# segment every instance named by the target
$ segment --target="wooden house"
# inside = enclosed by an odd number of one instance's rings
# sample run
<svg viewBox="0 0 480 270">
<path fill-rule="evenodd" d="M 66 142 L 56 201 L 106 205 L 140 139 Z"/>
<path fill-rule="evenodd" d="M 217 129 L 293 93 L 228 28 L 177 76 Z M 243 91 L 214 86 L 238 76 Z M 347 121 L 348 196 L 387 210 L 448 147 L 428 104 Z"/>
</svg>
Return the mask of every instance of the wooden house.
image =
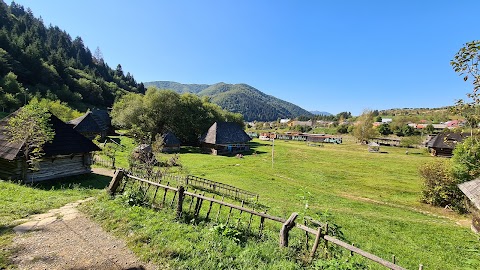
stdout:
<svg viewBox="0 0 480 270">
<path fill-rule="evenodd" d="M 106 136 L 112 133 L 111 123 L 107 111 L 97 110 L 86 112 L 83 116 L 79 117 L 68 122 L 75 130 L 91 140 L 95 139 L 98 135 L 102 141 Z"/>
<path fill-rule="evenodd" d="M 74 175 L 82 174 L 91 172 L 92 156 L 92 152 L 100 150 L 95 144 L 76 131 L 69 125 L 65 123 L 52 114 L 50 118 L 50 124 L 55 133 L 53 140 L 49 143 L 46 143 L 43 148 L 44 155 L 38 165 L 38 170 L 33 171 L 27 168 L 27 165 L 22 153 L 23 143 L 12 143 L 6 132 L 7 130 L 8 120 L 16 114 L 16 112 L 0 120 L 0 179 L 13 179 L 22 180 L 26 182 L 35 182 L 57 178 Z"/>
<path fill-rule="evenodd" d="M 180 146 L 181 144 L 177 137 L 171 132 L 166 132 L 166 133 L 162 135 L 163 143 L 163 147 L 162 152 L 172 153 L 173 152 L 179 152 L 180 150 Z"/>
<path fill-rule="evenodd" d="M 473 213 L 471 227 L 474 232 L 478 233 L 480 230 L 480 178 L 460 184 L 458 186 L 462 192 L 466 195 L 469 200 L 469 210 Z"/>
<path fill-rule="evenodd" d="M 215 155 L 220 154 L 233 154 L 248 151 L 249 149 L 248 143 L 251 139 L 239 125 L 235 123 L 229 122 L 215 122 L 208 130 L 206 134 L 202 137 L 200 141 L 203 149 Z"/>
<path fill-rule="evenodd" d="M 441 132 L 436 135 L 427 143 L 427 147 L 432 155 L 435 156 L 451 157 L 453 155 L 453 151 L 457 143 L 461 142 L 466 138 L 470 136 L 468 133 Z"/>
</svg>

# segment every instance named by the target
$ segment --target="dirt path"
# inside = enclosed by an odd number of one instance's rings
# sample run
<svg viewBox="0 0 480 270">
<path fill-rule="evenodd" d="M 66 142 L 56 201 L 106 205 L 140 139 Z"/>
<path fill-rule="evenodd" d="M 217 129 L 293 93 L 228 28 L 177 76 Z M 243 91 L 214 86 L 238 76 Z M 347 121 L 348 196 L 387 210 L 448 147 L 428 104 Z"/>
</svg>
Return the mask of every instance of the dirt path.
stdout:
<svg viewBox="0 0 480 270">
<path fill-rule="evenodd" d="M 35 215 L 21 222 L 25 222 L 14 229 L 17 234 L 14 240 L 14 248 L 17 252 L 12 257 L 14 264 L 20 269 L 104 269 L 108 270 L 129 269 L 160 269 L 152 265 L 141 262 L 126 246 L 124 242 L 109 235 L 97 224 L 91 221 L 76 209 L 77 205 L 87 200 L 68 204 L 58 209 L 54 209 L 45 214 Z"/>
</svg>

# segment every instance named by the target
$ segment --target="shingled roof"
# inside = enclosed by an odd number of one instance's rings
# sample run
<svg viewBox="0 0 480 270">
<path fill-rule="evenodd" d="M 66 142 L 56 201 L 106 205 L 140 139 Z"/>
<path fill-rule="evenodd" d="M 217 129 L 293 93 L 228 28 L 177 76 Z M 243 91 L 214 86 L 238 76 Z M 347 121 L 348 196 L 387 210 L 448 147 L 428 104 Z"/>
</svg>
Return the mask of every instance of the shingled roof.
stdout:
<svg viewBox="0 0 480 270">
<path fill-rule="evenodd" d="M 427 143 L 427 147 L 434 148 L 450 149 L 454 149 L 457 143 L 461 142 L 465 139 L 471 135 L 467 133 L 441 132 L 434 137 Z"/>
<path fill-rule="evenodd" d="M 480 178 L 477 178 L 477 179 L 460 184 L 458 186 L 462 192 L 466 195 L 475 206 L 476 208 L 480 210 Z"/>
<path fill-rule="evenodd" d="M 108 124 L 104 122 L 103 118 L 99 113 L 95 113 L 91 111 L 88 111 L 82 116 L 67 122 L 68 124 L 73 125 L 73 128 L 77 131 L 81 133 L 99 133 L 104 132 L 108 130 Z"/>
<path fill-rule="evenodd" d="M 79 153 L 83 153 L 100 150 L 94 143 L 76 131 L 69 125 L 65 123 L 52 114 L 51 113 L 50 122 L 51 126 L 55 133 L 55 135 L 52 142 L 44 144 L 43 150 L 45 156 L 66 155 Z M 13 143 L 9 141 L 9 137 L 5 132 L 7 131 L 6 127 L 8 124 L 8 120 L 19 112 L 19 110 L 1 120 L 0 121 L 0 158 L 11 160 L 16 158 L 21 150 L 23 143 Z"/>
<path fill-rule="evenodd" d="M 241 143 L 245 143 L 251 140 L 251 139 L 239 125 L 235 123 L 231 122 L 215 122 L 209 129 L 207 133 L 201 138 L 201 142 L 211 144 L 226 144 Z"/>
<path fill-rule="evenodd" d="M 163 141 L 164 145 L 168 147 L 169 146 L 179 146 L 180 144 L 180 142 L 176 136 L 171 132 L 168 132 L 163 135 Z"/>
</svg>

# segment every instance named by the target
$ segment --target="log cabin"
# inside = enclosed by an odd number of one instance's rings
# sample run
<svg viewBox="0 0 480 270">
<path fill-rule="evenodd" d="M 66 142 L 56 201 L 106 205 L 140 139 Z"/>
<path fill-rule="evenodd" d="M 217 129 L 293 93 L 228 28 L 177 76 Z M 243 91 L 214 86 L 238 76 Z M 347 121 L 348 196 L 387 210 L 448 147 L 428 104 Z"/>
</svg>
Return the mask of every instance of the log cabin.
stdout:
<svg viewBox="0 0 480 270">
<path fill-rule="evenodd" d="M 17 143 L 11 142 L 7 131 L 8 120 L 19 112 L 18 111 L 0 120 L 0 179 L 4 179 L 21 180 L 25 182 L 35 182 L 75 175 L 89 173 L 91 172 L 92 156 L 92 152 L 100 150 L 94 143 L 76 131 L 69 125 L 65 123 L 52 114 L 49 120 L 51 126 L 55 133 L 53 140 L 47 143 L 43 146 L 44 155 L 39 162 L 37 171 L 28 168 L 27 163 L 23 155 L 23 143 Z"/>
<path fill-rule="evenodd" d="M 235 123 L 231 122 L 215 122 L 208 130 L 206 134 L 200 140 L 202 147 L 204 151 L 216 155 L 242 153 L 240 152 L 248 151 L 249 149 L 248 143 L 251 139 L 239 125 Z"/>
</svg>

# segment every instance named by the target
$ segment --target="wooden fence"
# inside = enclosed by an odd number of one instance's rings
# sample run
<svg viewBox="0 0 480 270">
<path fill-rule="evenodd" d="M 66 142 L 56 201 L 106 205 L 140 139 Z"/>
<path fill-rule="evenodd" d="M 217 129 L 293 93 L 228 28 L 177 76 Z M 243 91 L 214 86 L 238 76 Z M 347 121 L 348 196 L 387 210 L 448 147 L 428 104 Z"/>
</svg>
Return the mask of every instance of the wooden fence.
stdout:
<svg viewBox="0 0 480 270">
<path fill-rule="evenodd" d="M 96 154 L 94 154 L 93 159 L 93 165 L 96 165 L 104 167 L 109 168 L 115 169 L 115 158 L 103 158 Z"/>
<path fill-rule="evenodd" d="M 258 202 L 259 196 L 258 194 L 254 193 L 226 184 L 195 176 L 191 175 L 186 176 L 167 173 L 163 173 L 159 171 L 155 171 L 148 173 L 142 168 L 138 167 L 132 167 L 128 170 L 128 174 L 144 179 L 159 183 L 176 183 L 176 186 L 183 186 L 196 188 L 223 196 L 232 198 L 238 201 L 243 201 L 246 203 L 254 203 Z"/>
<path fill-rule="evenodd" d="M 265 221 L 269 220 L 280 224 L 279 243 L 280 247 L 287 247 L 289 243 L 289 232 L 295 228 L 301 230 L 305 233 L 308 245 L 309 234 L 313 235 L 314 241 L 310 253 L 312 259 L 314 256 L 322 239 L 325 245 L 331 243 L 350 251 L 352 255 L 355 253 L 367 259 L 393 270 L 407 270 L 395 263 L 395 257 L 392 258 L 393 262 L 388 261 L 373 254 L 367 252 L 334 237 L 329 235 L 328 224 L 319 222 L 307 217 L 304 224 L 296 223 L 297 213 L 292 213 L 288 219 L 267 214 L 267 211 L 259 212 L 254 209 L 246 208 L 243 202 L 241 206 L 226 202 L 222 199 L 211 198 L 195 192 L 190 192 L 183 186 L 175 187 L 169 186 L 169 183 L 163 184 L 140 178 L 136 176 L 126 173 L 122 170 L 118 170 L 113 177 L 108 189 L 111 195 L 115 195 L 115 193 L 122 193 L 127 189 L 133 190 L 135 189 L 139 190 L 144 204 L 156 208 L 164 208 L 169 207 L 175 209 L 176 218 L 181 218 L 187 215 L 194 220 L 202 219 L 219 221 L 222 208 L 227 211 L 227 218 L 224 220 L 227 225 L 236 222 L 237 229 L 241 223 L 241 219 L 248 219 L 243 223 L 248 231 L 256 230 L 261 235 L 265 227 Z M 314 223 L 317 228 L 311 228 L 306 225 Z M 424 269 L 421 264 L 419 270 Z M 258 219 L 254 223 L 254 218 Z"/>
</svg>

